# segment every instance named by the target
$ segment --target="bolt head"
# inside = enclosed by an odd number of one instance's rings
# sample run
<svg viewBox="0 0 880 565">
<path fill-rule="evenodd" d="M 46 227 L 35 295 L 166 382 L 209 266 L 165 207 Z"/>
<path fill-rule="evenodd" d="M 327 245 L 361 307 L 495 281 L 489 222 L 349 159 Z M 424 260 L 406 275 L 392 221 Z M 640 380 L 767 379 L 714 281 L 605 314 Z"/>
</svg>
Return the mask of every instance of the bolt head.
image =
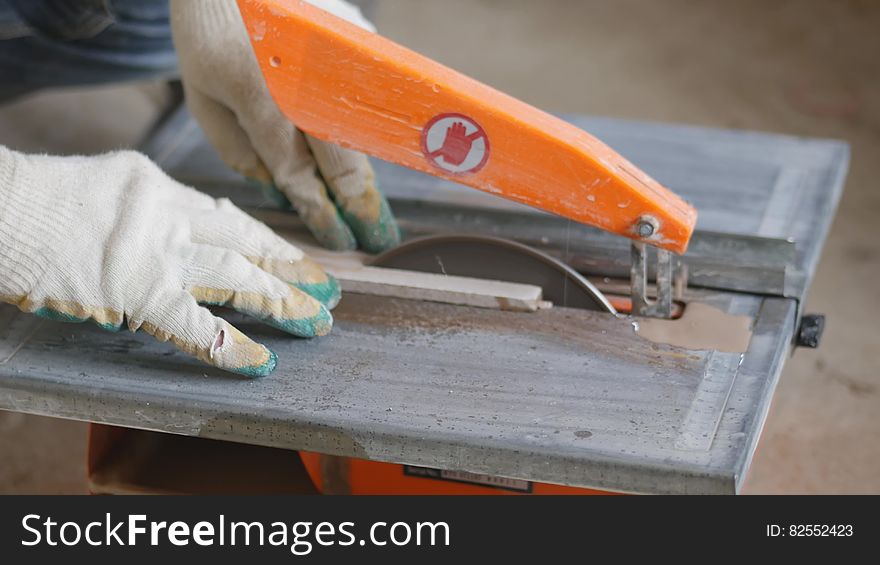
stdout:
<svg viewBox="0 0 880 565">
<path fill-rule="evenodd" d="M 654 225 L 650 221 L 644 220 L 640 220 L 637 226 L 637 231 L 640 237 L 645 238 L 649 237 L 654 234 L 655 229 Z"/>
</svg>

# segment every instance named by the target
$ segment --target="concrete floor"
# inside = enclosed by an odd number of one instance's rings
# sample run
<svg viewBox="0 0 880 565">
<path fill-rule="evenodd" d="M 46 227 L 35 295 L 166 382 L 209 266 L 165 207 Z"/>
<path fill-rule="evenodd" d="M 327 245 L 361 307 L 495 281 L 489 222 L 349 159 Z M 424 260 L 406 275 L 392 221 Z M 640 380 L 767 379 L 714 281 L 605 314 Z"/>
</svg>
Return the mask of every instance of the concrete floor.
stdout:
<svg viewBox="0 0 880 565">
<path fill-rule="evenodd" d="M 692 2 L 688 0 L 642 1 L 520 0 L 378 0 L 375 19 L 381 31 L 392 38 L 544 109 L 845 139 L 852 145 L 852 164 L 846 191 L 806 308 L 828 314 L 828 325 L 820 350 L 800 351 L 788 362 L 745 488 L 749 493 L 880 493 L 880 336 L 876 324 L 880 314 L 876 292 L 880 278 L 880 239 L 868 237 L 880 213 L 880 92 L 880 6 L 870 1 L 766 0 Z M 140 136 L 162 99 L 160 88 L 144 86 L 43 94 L 0 110 L 0 143 L 31 150 L 91 152 L 131 144 Z M 83 492 L 85 424 L 0 412 L 0 492 Z"/>
</svg>

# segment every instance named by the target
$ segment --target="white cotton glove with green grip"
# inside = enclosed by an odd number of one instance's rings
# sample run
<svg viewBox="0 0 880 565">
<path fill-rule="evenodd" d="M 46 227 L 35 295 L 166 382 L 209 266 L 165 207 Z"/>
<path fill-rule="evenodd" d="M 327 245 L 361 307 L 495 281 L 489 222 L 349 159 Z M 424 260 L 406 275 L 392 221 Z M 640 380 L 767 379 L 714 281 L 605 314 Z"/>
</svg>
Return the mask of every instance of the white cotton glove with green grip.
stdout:
<svg viewBox="0 0 880 565">
<path fill-rule="evenodd" d="M 377 189 L 373 170 L 364 155 L 316 139 L 302 132 L 283 115 L 271 97 L 253 51 L 235 0 L 170 0 L 172 28 L 188 107 L 226 164 L 266 188 L 283 194 L 315 236 L 325 246 L 335 250 L 354 249 L 358 244 L 368 252 L 380 252 L 399 243 L 399 232 L 387 202 Z M 354 6 L 340 0 L 311 0 L 312 4 L 372 31 L 373 27 Z"/>
<path fill-rule="evenodd" d="M 141 329 L 216 367 L 251 376 L 266 376 L 276 367 L 275 355 L 199 304 L 226 305 L 300 337 L 323 335 L 329 332 L 333 321 L 328 311 L 339 299 L 338 285 L 304 254 L 224 199 L 216 200 L 172 180 L 143 155 L 129 150 L 90 157 L 60 157 L 22 154 L 0 147 L 0 300 L 45 317 L 67 321 L 93 320 L 106 329 Z"/>
</svg>

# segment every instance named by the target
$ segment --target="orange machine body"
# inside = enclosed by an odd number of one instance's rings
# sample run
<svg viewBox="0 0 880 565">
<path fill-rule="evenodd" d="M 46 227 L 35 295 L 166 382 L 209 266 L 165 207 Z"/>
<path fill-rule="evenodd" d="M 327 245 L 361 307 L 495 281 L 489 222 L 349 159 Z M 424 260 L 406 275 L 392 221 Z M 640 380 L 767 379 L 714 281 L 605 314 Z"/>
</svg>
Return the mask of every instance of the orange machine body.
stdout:
<svg viewBox="0 0 880 565">
<path fill-rule="evenodd" d="M 605 495 L 618 494 L 613 492 L 520 480 L 505 479 L 461 472 L 446 472 L 418 467 L 342 457 L 323 455 L 316 453 L 300 451 L 299 455 L 313 483 L 319 492 L 327 494 L 390 495 L 514 495 L 518 494 L 551 495 Z"/>
<path fill-rule="evenodd" d="M 302 130 L 320 139 L 348 147 L 397 164 L 457 182 L 620 235 L 683 254 L 696 223 L 696 210 L 600 141 L 576 127 L 301 0 L 237 0 L 268 89 L 282 112 Z M 646 221 L 652 225 L 649 236 L 638 227 Z"/>
</svg>

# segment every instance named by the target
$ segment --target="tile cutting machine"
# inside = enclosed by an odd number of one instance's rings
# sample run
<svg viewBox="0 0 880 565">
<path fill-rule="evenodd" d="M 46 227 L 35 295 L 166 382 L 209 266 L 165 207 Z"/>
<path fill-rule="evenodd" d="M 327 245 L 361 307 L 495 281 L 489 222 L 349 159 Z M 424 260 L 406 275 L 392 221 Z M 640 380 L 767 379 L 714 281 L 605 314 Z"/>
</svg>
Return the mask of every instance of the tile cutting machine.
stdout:
<svg viewBox="0 0 880 565">
<path fill-rule="evenodd" d="M 736 493 L 742 487 L 785 361 L 796 346 L 817 346 L 824 319 L 801 310 L 842 191 L 848 163 L 848 146 L 838 141 L 546 114 L 297 0 L 239 0 L 267 84 L 280 108 L 309 134 L 375 155 L 377 174 L 404 233 L 404 245 L 378 258 L 319 256 L 329 268 L 349 274 L 354 266 L 522 284 L 542 293 L 534 308 L 504 308 L 507 303 L 447 300 L 448 289 L 423 295 L 385 293 L 382 279 L 342 278 L 345 295 L 335 311 L 334 333 L 320 340 L 295 340 L 231 313 L 229 319 L 278 353 L 281 363 L 271 378 L 250 382 L 215 372 L 140 334 L 108 334 L 88 325 L 68 326 L 26 316 L 12 307 L 0 308 L 0 408 L 158 431 L 300 450 L 315 482 L 326 492 L 548 492 L 561 487 L 636 493 Z M 162 121 L 141 148 L 172 175 L 217 197 L 227 196 L 289 238 L 308 243 L 306 229 L 290 214 L 276 209 L 222 165 L 183 106 Z"/>
</svg>

